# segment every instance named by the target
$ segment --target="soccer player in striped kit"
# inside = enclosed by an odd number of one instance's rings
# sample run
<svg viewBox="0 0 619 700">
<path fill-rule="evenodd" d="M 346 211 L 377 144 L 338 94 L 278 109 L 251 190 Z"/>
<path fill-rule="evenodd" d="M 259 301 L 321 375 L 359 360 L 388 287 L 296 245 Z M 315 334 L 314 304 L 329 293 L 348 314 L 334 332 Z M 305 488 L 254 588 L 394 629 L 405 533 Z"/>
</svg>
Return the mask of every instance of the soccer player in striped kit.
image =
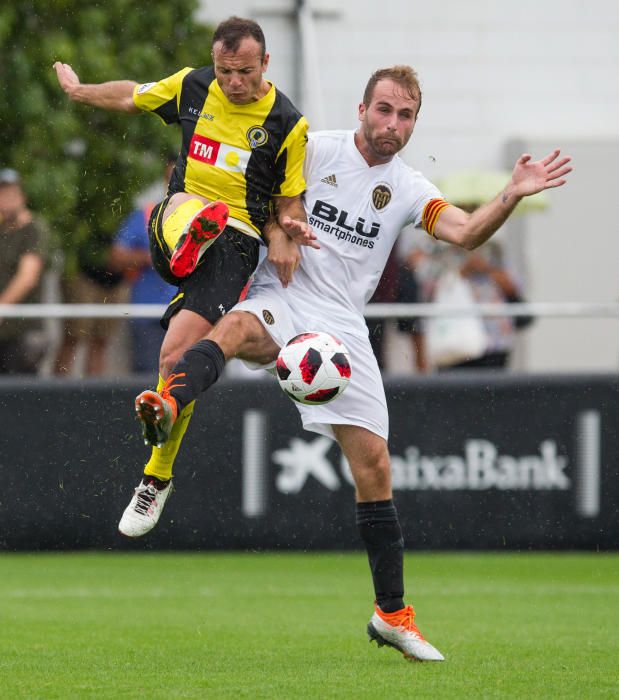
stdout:
<svg viewBox="0 0 619 700">
<path fill-rule="evenodd" d="M 127 79 L 95 84 L 83 84 L 70 65 L 58 62 L 53 65 L 62 88 L 71 100 L 104 109 L 132 114 L 152 112 L 165 123 L 180 126 L 182 143 L 165 199 L 154 207 L 148 227 L 153 266 L 165 281 L 179 287 L 161 320 L 166 333 L 161 349 L 159 365 L 159 389 L 163 388 L 173 366 L 191 345 L 206 335 L 216 322 L 236 304 L 257 263 L 262 238 L 269 243 L 268 257 L 273 261 L 282 284 L 287 284 L 300 255 L 279 226 L 265 229 L 272 206 L 279 221 L 293 217 L 298 242 L 310 233 L 301 199 L 305 186 L 302 170 L 309 124 L 286 96 L 264 77 L 270 61 L 261 27 L 251 19 L 231 17 L 215 27 L 212 48 L 213 65 L 195 69 L 187 67 L 162 80 L 140 84 Z M 165 500 L 171 489 L 171 469 L 194 408 L 192 403 L 184 408 L 170 437 L 161 449 L 153 448 L 137 491 L 143 498 Z M 139 512 L 128 513 L 124 528 L 131 536 L 139 536 Z"/>
</svg>

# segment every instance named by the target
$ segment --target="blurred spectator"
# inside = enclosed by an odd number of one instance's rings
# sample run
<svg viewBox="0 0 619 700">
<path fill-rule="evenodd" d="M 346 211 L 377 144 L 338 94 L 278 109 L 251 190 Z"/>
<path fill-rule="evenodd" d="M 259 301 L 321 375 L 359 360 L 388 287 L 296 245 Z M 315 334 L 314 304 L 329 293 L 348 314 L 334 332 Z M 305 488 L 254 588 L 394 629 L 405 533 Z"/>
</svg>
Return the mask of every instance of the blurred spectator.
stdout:
<svg viewBox="0 0 619 700">
<path fill-rule="evenodd" d="M 429 253 L 427 249 L 412 251 L 409 255 L 409 264 L 414 266 L 420 286 L 423 301 L 432 303 L 437 282 L 441 274 L 449 268 L 456 269 L 469 283 L 474 301 L 478 303 L 504 303 L 515 300 L 521 295 L 520 285 L 512 268 L 506 262 L 501 244 L 494 240 L 471 252 L 451 247 L 435 245 Z M 499 369 L 507 367 L 514 344 L 516 327 L 515 319 L 511 317 L 484 317 L 483 321 L 486 337 L 486 349 L 480 356 L 441 366 L 440 370 L 476 368 L 495 368 Z"/>
<path fill-rule="evenodd" d="M 48 254 L 49 234 L 46 225 L 29 210 L 19 174 L 13 169 L 2 169 L 0 173 L 0 240 L 2 252 L 2 262 L 0 266 L 0 304 L 36 303 L 40 301 L 41 281 Z M 45 350 L 45 342 L 42 336 L 41 323 L 38 319 L 0 319 L 0 373 L 36 373 Z"/>
<path fill-rule="evenodd" d="M 416 303 L 420 301 L 417 280 L 410 268 L 407 260 L 400 261 L 399 241 L 391 252 L 378 285 L 369 303 Z M 413 352 L 417 371 L 422 373 L 427 371 L 423 339 L 423 334 L 419 318 L 399 318 L 397 324 L 398 330 L 405 333 L 410 334 Z M 366 319 L 370 341 L 379 366 L 383 371 L 386 367 L 386 329 L 389 322 L 387 319 Z"/>
<path fill-rule="evenodd" d="M 377 287 L 369 303 L 395 303 L 398 299 L 398 264 L 395 247 L 390 254 Z M 385 369 L 385 333 L 387 321 L 386 319 L 371 318 L 365 320 L 368 327 L 370 343 L 379 366 L 381 370 Z"/>
<path fill-rule="evenodd" d="M 66 272 L 62 284 L 63 300 L 68 303 L 95 304 L 106 304 L 121 303 L 126 300 L 126 286 L 122 284 L 123 278 L 122 274 L 112 270 L 108 262 L 111 244 L 103 239 L 92 238 L 85 242 L 77 252 L 78 270 L 73 276 Z M 72 374 L 79 346 L 85 345 L 84 374 L 92 376 L 102 375 L 106 368 L 106 355 L 110 339 L 119 327 L 119 320 L 107 318 L 77 318 L 65 320 L 63 339 L 55 363 L 55 374 Z"/>
<path fill-rule="evenodd" d="M 398 319 L 398 331 L 409 334 L 415 359 L 416 370 L 420 373 L 425 373 L 429 370 L 426 353 L 422 319 L 414 317 Z M 405 304 L 418 303 L 422 301 L 416 273 L 409 257 L 399 264 L 398 273 L 398 302 Z"/>
<path fill-rule="evenodd" d="M 123 274 L 130 285 L 130 302 L 138 304 L 167 304 L 177 292 L 177 288 L 166 283 L 153 268 L 150 253 L 147 226 L 154 204 L 163 198 L 176 161 L 176 155 L 168 159 L 164 176 L 165 186 L 151 202 L 147 202 L 127 216 L 121 225 L 110 252 L 110 264 L 112 269 Z M 129 323 L 131 343 L 131 365 L 134 372 L 157 372 L 159 364 L 159 352 L 165 332 L 158 317 L 147 319 L 131 319 Z"/>
</svg>

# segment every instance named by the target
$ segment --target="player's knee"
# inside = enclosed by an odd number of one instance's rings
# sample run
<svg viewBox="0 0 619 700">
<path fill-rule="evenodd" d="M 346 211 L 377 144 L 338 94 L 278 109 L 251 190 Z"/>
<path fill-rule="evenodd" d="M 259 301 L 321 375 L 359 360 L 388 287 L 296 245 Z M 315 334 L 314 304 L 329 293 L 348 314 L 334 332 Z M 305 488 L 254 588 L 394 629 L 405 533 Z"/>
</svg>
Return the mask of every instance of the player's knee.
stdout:
<svg viewBox="0 0 619 700">
<path fill-rule="evenodd" d="M 251 339 L 254 332 L 254 323 L 258 323 L 252 315 L 242 311 L 233 311 L 222 318 L 216 325 L 208 336 L 208 338 L 219 344 L 225 351 L 227 356 L 235 354 L 233 353 L 246 342 Z"/>
<path fill-rule="evenodd" d="M 369 479 L 374 483 L 390 481 L 390 460 L 388 451 L 385 445 L 376 445 L 368 445 L 361 458 L 357 466 L 357 470 L 359 477 L 365 481 Z"/>
<path fill-rule="evenodd" d="M 365 463 L 366 461 L 367 466 L 377 470 L 382 470 L 389 469 L 389 452 L 386 444 L 382 439 L 376 438 L 376 439 L 365 441 L 363 454 Z"/>
<path fill-rule="evenodd" d="M 202 206 L 208 202 L 208 200 L 200 195 L 183 192 L 179 192 L 173 194 L 168 200 L 166 207 L 163 213 L 163 222 L 165 223 L 168 218 L 182 205 L 191 200 L 198 200 Z"/>
<path fill-rule="evenodd" d="M 367 464 L 367 468 L 373 472 L 377 480 L 382 481 L 390 481 L 390 460 L 388 454 L 379 454 L 369 457 Z"/>
</svg>

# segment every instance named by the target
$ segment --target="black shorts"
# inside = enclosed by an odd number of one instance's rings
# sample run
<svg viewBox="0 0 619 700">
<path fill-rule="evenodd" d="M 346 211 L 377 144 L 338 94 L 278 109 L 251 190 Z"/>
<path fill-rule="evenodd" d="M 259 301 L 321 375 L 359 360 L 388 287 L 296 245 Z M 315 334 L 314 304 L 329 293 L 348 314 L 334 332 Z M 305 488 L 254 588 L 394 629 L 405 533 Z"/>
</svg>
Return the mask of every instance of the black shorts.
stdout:
<svg viewBox="0 0 619 700">
<path fill-rule="evenodd" d="M 213 324 L 236 304 L 258 262 L 260 244 L 258 240 L 227 226 L 222 233 L 203 256 L 195 270 L 187 278 L 178 278 L 171 273 L 169 263 L 171 252 L 164 240 L 161 219 L 169 197 L 153 208 L 148 227 L 150 250 L 154 268 L 165 281 L 179 288 L 178 294 L 173 298 L 161 320 L 161 325 L 167 330 L 171 317 L 182 309 L 192 310 Z"/>
</svg>

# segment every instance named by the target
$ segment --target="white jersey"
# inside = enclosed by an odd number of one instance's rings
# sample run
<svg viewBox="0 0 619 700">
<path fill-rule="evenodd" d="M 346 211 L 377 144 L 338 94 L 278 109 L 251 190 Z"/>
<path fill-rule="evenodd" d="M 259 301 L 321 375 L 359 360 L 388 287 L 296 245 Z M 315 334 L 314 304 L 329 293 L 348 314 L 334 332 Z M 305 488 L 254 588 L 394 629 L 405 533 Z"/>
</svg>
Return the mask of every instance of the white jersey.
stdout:
<svg viewBox="0 0 619 700">
<path fill-rule="evenodd" d="M 253 286 L 277 286 L 290 305 L 314 321 L 314 327 L 322 330 L 347 331 L 367 334 L 363 312 L 379 281 L 391 250 L 402 228 L 410 224 L 420 226 L 425 207 L 430 200 L 442 198 L 441 192 L 420 173 L 410 168 L 397 155 L 388 163 L 370 167 L 355 145 L 353 130 L 309 133 L 304 174 L 307 185 L 304 202 L 308 220 L 317 236 L 321 250 L 301 247 L 301 263 L 287 289 L 281 287 L 274 267 L 265 259 L 256 271 Z"/>
<path fill-rule="evenodd" d="M 321 250 L 301 247 L 301 263 L 288 287 L 283 289 L 273 266 L 265 258 L 257 269 L 246 299 L 234 308 L 254 314 L 266 331 L 280 347 L 301 332 L 316 330 L 329 332 L 343 341 L 350 353 L 353 379 L 345 392 L 333 402 L 320 406 L 297 405 L 306 429 L 333 437 L 332 425 L 343 424 L 360 426 L 384 438 L 388 439 L 388 414 L 381 374 L 370 344 L 363 312 L 378 283 L 392 247 L 402 228 L 409 224 L 420 225 L 427 205 L 433 200 L 443 201 L 440 192 L 419 173 L 407 167 L 397 155 L 387 164 L 369 167 L 355 145 L 353 131 L 310 133 L 305 164 L 306 191 L 304 201 L 308 219 L 321 245 Z M 431 214 L 425 223 L 436 219 L 441 203 L 428 206 L 425 215 Z M 270 366 L 247 363 L 254 368 Z"/>
</svg>

